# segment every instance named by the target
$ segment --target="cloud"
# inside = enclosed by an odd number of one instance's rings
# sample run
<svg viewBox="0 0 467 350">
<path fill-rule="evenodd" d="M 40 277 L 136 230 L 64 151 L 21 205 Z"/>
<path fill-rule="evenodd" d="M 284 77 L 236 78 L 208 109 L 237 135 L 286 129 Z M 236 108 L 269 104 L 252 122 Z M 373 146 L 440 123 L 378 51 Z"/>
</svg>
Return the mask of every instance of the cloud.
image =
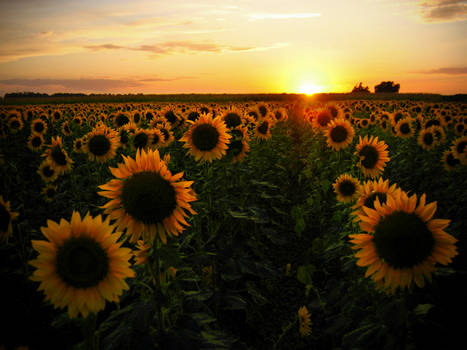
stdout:
<svg viewBox="0 0 467 350">
<path fill-rule="evenodd" d="M 319 13 L 256 13 L 254 14 L 250 14 L 249 16 L 251 20 L 256 20 L 277 19 L 303 19 L 310 18 L 319 17 L 322 15 Z"/>
<path fill-rule="evenodd" d="M 179 53 L 189 53 L 206 52 L 210 53 L 231 52 L 235 52 L 262 51 L 279 48 L 286 46 L 286 43 L 276 43 L 269 46 L 260 47 L 250 46 L 238 46 L 222 45 L 214 43 L 204 42 L 180 41 L 168 41 L 152 45 L 127 46 L 123 46 L 111 44 L 91 45 L 84 46 L 84 48 L 97 51 L 98 50 L 113 50 L 122 49 L 147 52 L 157 55 L 169 55 Z"/>
<path fill-rule="evenodd" d="M 467 20 L 467 1 L 463 0 L 424 0 L 419 2 L 419 7 L 422 18 L 427 22 L 443 22 L 462 21 Z"/>
<path fill-rule="evenodd" d="M 444 67 L 446 68 L 441 68 L 424 71 L 419 71 L 415 73 L 430 74 L 436 74 L 455 75 L 463 75 L 467 74 L 467 67 Z"/>
<path fill-rule="evenodd" d="M 97 51 L 102 50 L 106 50 L 121 49 L 125 48 L 124 46 L 120 46 L 112 44 L 103 44 L 99 45 L 88 45 L 84 46 L 84 48 Z"/>
<path fill-rule="evenodd" d="M 163 82 L 170 82 L 179 80 L 192 79 L 196 77 L 180 77 L 168 78 L 152 77 L 154 78 L 134 79 L 120 79 L 98 78 L 66 79 L 10 79 L 0 80 L 0 84 L 7 88 L 12 88 L 22 90 L 28 90 L 35 89 L 43 91 L 56 91 L 65 92 L 69 91 L 78 92 L 105 92 L 115 90 L 123 90 L 131 88 L 144 87 L 146 83 Z"/>
</svg>

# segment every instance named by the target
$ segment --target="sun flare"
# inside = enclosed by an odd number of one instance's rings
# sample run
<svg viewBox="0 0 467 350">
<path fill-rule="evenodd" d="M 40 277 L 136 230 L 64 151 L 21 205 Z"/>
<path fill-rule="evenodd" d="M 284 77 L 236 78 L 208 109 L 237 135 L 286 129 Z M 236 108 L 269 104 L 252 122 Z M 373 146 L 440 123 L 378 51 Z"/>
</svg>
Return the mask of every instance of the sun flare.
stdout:
<svg viewBox="0 0 467 350">
<path fill-rule="evenodd" d="M 322 86 L 310 82 L 302 84 L 299 88 L 298 91 L 298 92 L 303 94 L 310 95 L 322 92 L 323 88 Z"/>
</svg>

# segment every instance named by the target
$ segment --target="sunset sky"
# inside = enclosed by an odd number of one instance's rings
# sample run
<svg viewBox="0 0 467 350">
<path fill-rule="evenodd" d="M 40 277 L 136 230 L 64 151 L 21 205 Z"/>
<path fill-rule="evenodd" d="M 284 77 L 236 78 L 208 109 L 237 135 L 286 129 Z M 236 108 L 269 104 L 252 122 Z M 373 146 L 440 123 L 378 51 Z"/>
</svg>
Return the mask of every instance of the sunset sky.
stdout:
<svg viewBox="0 0 467 350">
<path fill-rule="evenodd" d="M 59 0 L 0 0 L 0 94 L 17 91 L 55 92 L 138 93 L 194 93 L 347 92 L 360 81 L 374 92 L 374 86 L 385 79 L 402 84 L 400 92 L 467 93 L 467 1 L 447 0 L 393 0 L 287 0 L 224 1 L 216 0 L 182 1 Z"/>
</svg>

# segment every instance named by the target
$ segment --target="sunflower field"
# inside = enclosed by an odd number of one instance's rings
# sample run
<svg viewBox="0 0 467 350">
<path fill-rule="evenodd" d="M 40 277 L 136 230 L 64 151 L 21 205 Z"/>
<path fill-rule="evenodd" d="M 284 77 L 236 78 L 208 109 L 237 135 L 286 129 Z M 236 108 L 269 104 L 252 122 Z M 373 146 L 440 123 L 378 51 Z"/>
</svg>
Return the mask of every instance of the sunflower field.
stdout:
<svg viewBox="0 0 467 350">
<path fill-rule="evenodd" d="M 151 102 L 0 105 L 0 253 L 1 289 L 0 308 L 4 326 L 0 327 L 0 349 L 391 349 L 450 348 L 463 339 L 467 289 L 466 229 L 467 207 L 467 103 L 393 100 L 348 100 L 323 102 L 302 100 L 274 102 L 159 103 Z"/>
</svg>

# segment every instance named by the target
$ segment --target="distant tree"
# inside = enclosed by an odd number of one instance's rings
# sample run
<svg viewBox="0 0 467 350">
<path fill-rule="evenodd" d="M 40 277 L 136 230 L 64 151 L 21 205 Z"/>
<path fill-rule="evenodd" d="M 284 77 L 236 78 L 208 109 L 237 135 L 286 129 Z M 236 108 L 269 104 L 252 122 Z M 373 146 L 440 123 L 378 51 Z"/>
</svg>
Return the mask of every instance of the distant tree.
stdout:
<svg viewBox="0 0 467 350">
<path fill-rule="evenodd" d="M 394 82 L 392 81 L 384 81 L 379 84 L 375 86 L 375 93 L 398 93 L 400 88 L 400 84 L 394 84 Z"/>
<path fill-rule="evenodd" d="M 370 93 L 369 87 L 368 86 L 364 87 L 362 84 L 362 82 L 361 82 L 357 85 L 355 85 L 351 93 Z"/>
</svg>

